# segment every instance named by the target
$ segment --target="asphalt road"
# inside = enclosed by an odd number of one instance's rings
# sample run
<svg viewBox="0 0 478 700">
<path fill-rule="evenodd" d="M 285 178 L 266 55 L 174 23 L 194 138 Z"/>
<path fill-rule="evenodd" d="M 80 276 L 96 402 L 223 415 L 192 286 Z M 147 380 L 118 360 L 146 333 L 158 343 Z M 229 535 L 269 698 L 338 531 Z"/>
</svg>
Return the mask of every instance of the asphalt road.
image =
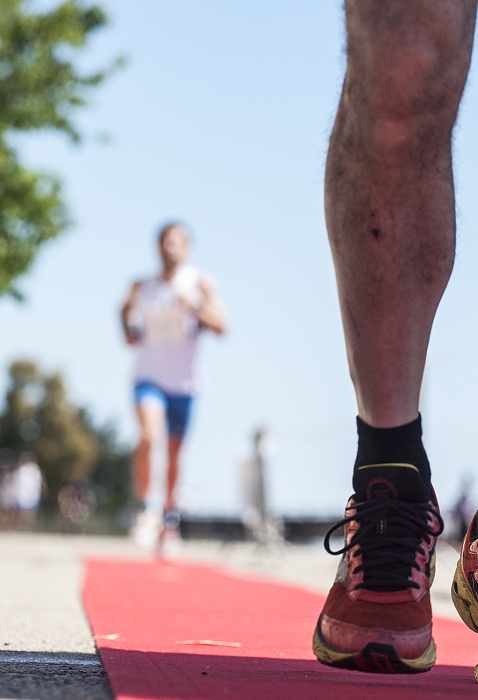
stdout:
<svg viewBox="0 0 478 700">
<path fill-rule="evenodd" d="M 0 700 L 19 698 L 29 700 L 112 700 L 107 678 L 96 650 L 89 626 L 82 609 L 80 596 L 83 558 L 88 555 L 141 556 L 127 540 L 86 538 L 71 536 L 39 535 L 0 533 L 0 564 L 2 572 L 0 579 Z"/>
</svg>

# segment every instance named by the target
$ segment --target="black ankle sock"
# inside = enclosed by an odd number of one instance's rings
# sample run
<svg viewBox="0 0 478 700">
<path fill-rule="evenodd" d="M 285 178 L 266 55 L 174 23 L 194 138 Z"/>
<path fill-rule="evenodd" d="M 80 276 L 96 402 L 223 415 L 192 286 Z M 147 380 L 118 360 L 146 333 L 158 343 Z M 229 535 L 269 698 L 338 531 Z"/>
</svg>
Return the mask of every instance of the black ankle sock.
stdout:
<svg viewBox="0 0 478 700">
<path fill-rule="evenodd" d="M 397 497 L 401 500 L 420 501 L 428 501 L 431 474 L 429 462 L 422 441 L 421 415 L 416 420 L 401 426 L 390 428 L 373 428 L 357 417 L 358 449 L 354 470 L 353 485 L 360 498 L 381 497 L 377 494 L 370 495 L 371 484 L 382 481 L 382 477 L 395 486 L 398 491 L 398 497 L 394 490 L 393 497 Z M 378 483 L 377 488 L 381 488 Z"/>
</svg>

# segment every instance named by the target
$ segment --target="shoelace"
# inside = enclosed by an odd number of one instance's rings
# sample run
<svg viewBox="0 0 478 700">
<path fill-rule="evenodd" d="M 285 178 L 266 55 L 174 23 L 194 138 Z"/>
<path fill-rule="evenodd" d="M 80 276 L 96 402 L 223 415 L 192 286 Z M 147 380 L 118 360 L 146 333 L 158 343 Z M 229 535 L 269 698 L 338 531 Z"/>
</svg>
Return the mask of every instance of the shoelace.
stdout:
<svg viewBox="0 0 478 700">
<path fill-rule="evenodd" d="M 362 556 L 362 563 L 354 568 L 353 573 L 364 572 L 363 581 L 355 587 L 379 591 L 395 591 L 410 588 L 420 588 L 418 584 L 410 579 L 412 567 L 420 569 L 415 557 L 417 553 L 426 554 L 421 546 L 422 539 L 429 545 L 431 537 L 436 537 L 443 532 L 444 524 L 439 512 L 429 503 L 410 503 L 389 499 L 375 499 L 354 504 L 346 509 L 357 511 L 353 515 L 346 517 L 335 525 L 327 532 L 324 542 L 325 549 L 331 554 L 340 555 L 359 545 L 353 556 Z M 330 549 L 330 538 L 334 532 L 352 521 L 356 521 L 362 525 L 353 536 L 349 544 L 337 551 Z M 431 513 L 437 518 L 439 525 L 437 532 L 429 524 Z"/>
</svg>

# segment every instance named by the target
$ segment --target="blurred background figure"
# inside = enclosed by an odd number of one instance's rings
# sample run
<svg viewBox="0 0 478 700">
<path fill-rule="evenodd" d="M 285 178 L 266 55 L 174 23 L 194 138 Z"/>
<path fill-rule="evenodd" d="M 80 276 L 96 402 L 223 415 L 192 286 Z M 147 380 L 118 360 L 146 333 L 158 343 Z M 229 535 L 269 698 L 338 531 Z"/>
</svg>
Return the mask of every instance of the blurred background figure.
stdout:
<svg viewBox="0 0 478 700">
<path fill-rule="evenodd" d="M 17 465 L 15 457 L 12 461 L 5 462 L 3 468 L 2 476 L 0 484 L 0 508 L 2 527 L 5 529 L 15 529 L 16 511 L 16 487 L 14 474 Z"/>
<path fill-rule="evenodd" d="M 449 522 L 449 527 L 445 534 L 448 538 L 461 543 L 466 533 L 472 517 L 476 511 L 476 502 L 473 496 L 473 488 L 474 480 L 472 476 L 468 475 L 463 478 L 459 496 L 450 514 Z"/>
<path fill-rule="evenodd" d="M 58 504 L 60 512 L 65 521 L 65 530 L 69 532 L 82 532 L 87 521 L 96 510 L 97 504 L 95 494 L 86 481 L 67 484 L 61 488 L 58 494 Z"/>
<path fill-rule="evenodd" d="M 7 529 L 14 530 L 30 530 L 34 527 L 42 496 L 46 494 L 46 482 L 34 454 L 30 452 L 23 452 L 16 463 L 10 463 L 3 475 L 0 487 L 0 500 L 3 526 Z"/>
<path fill-rule="evenodd" d="M 135 346 L 137 351 L 134 375 L 136 408 L 141 432 L 134 460 L 134 478 L 139 511 L 131 531 L 133 539 L 143 548 L 154 550 L 160 544 L 162 553 L 166 556 L 172 554 L 178 542 L 180 517 L 177 506 L 177 490 L 180 451 L 189 423 L 193 398 L 198 389 L 196 362 L 197 341 L 202 330 L 210 330 L 219 335 L 225 331 L 225 313 L 214 284 L 208 276 L 186 262 L 190 252 L 190 234 L 183 224 L 173 222 L 162 227 L 158 236 L 158 245 L 162 268 L 157 276 L 134 284 L 122 309 L 122 321 L 127 343 Z M 155 486 L 153 476 L 155 464 L 161 482 Z"/>
<path fill-rule="evenodd" d="M 243 522 L 247 533 L 258 543 L 262 545 L 271 545 L 284 542 L 282 523 L 271 515 L 268 508 L 266 494 L 266 472 L 269 432 L 263 427 L 258 429 L 253 433 L 251 455 L 243 463 L 243 483 L 244 503 Z"/>
<path fill-rule="evenodd" d="M 43 477 L 43 497 L 35 529 L 82 531 L 88 526 L 105 533 L 112 529 L 124 532 L 127 511 L 131 509 L 131 490 L 129 472 L 131 448 L 120 441 L 113 423 L 98 424 L 84 407 L 78 406 L 68 394 L 63 376 L 57 372 L 50 372 L 25 359 L 16 359 L 9 367 L 7 389 L 0 412 L 0 475 L 2 506 L 4 513 L 17 508 L 17 455 L 35 455 L 33 462 L 40 466 Z M 28 475 L 30 486 L 39 479 L 26 464 L 19 472 L 23 483 L 23 474 Z M 84 520 L 88 512 L 88 523 Z M 76 504 L 72 505 L 70 495 Z M 90 520 L 94 513 L 95 521 Z"/>
</svg>

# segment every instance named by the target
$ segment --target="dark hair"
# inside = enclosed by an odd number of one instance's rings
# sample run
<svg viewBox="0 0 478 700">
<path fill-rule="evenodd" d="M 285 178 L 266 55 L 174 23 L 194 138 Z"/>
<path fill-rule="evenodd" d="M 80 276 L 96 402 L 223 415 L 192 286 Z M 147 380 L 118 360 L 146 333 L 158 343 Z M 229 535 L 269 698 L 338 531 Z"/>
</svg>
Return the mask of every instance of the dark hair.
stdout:
<svg viewBox="0 0 478 700">
<path fill-rule="evenodd" d="M 177 220 L 173 221 L 170 221 L 160 227 L 157 237 L 157 241 L 160 246 L 163 243 L 164 239 L 168 232 L 174 228 L 179 228 L 183 229 L 186 233 L 189 241 L 191 238 L 191 233 L 188 225 L 181 221 Z"/>
</svg>

